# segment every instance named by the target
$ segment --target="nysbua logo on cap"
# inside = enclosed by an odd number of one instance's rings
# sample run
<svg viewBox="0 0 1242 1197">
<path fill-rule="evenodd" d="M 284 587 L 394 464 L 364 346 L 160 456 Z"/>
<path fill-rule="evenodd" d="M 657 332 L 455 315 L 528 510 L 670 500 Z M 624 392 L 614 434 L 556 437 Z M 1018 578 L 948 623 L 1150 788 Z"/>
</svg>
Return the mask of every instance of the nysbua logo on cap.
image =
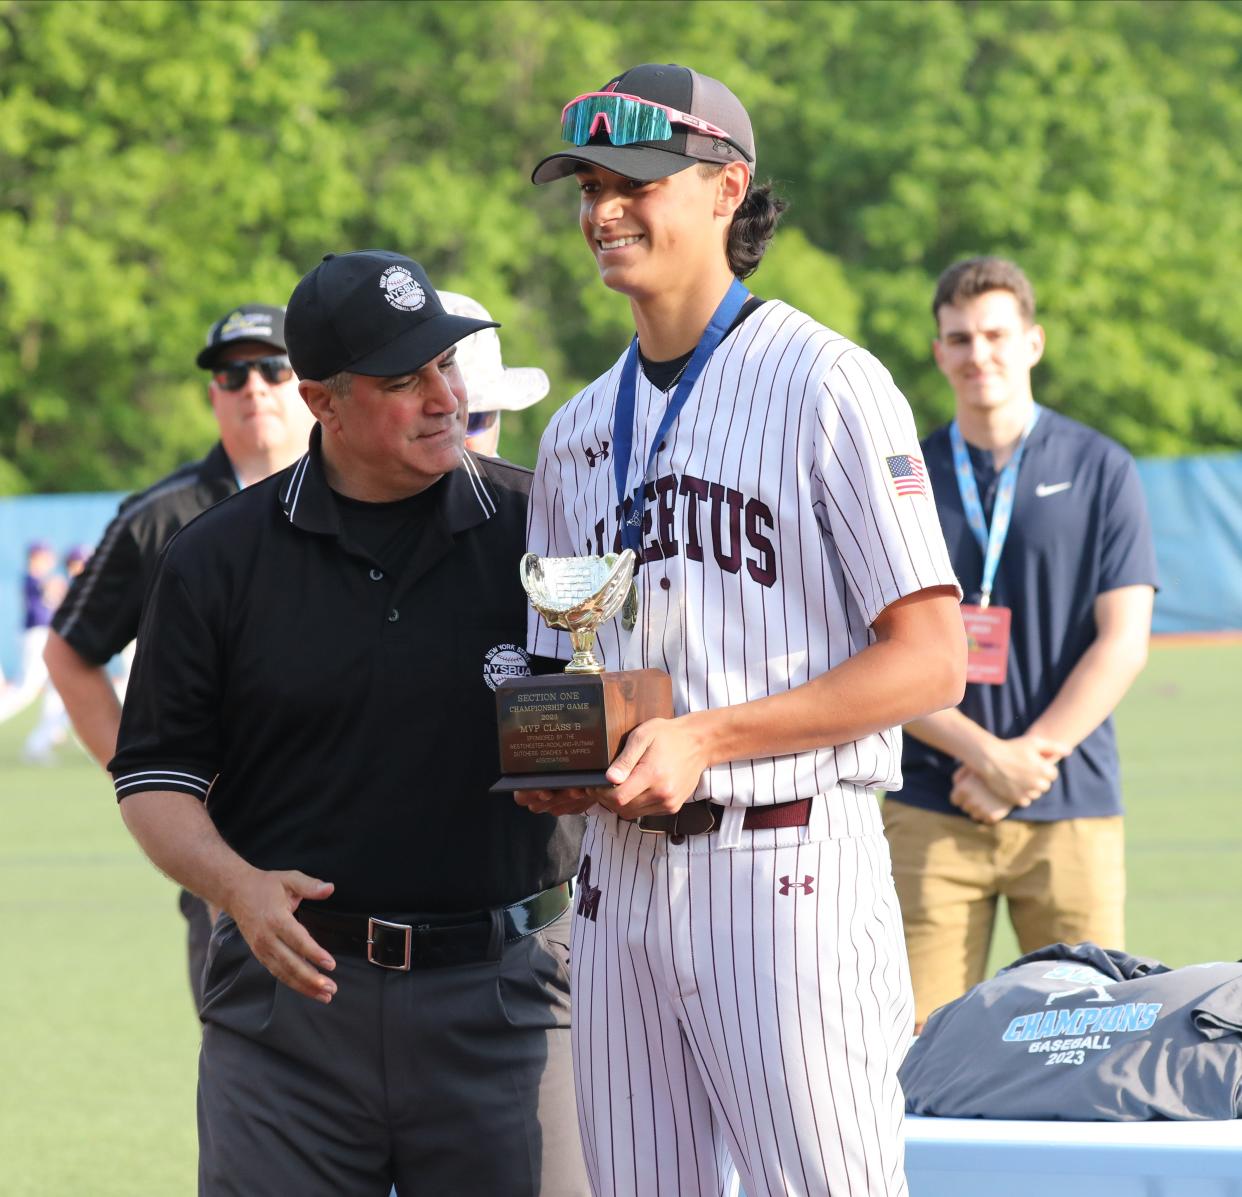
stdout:
<svg viewBox="0 0 1242 1197">
<path fill-rule="evenodd" d="M 395 265 L 386 269 L 381 276 L 380 285 L 389 304 L 398 310 L 407 311 L 416 311 L 425 304 L 425 291 L 405 267 Z"/>
</svg>

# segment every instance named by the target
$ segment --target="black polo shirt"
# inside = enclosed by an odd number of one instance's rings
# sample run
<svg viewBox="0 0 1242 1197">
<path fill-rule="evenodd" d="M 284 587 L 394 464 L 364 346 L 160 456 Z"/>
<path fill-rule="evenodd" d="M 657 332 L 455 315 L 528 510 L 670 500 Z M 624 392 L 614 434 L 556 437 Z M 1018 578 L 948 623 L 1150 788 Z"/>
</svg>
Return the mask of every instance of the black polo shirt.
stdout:
<svg viewBox="0 0 1242 1197">
<path fill-rule="evenodd" d="M 147 489 L 124 500 L 83 571 L 73 581 L 51 625 L 86 661 L 102 666 L 136 638 L 144 598 L 165 544 L 179 529 L 209 507 L 239 490 L 233 468 L 222 446 L 218 443 L 205 458 L 180 468 Z"/>
<path fill-rule="evenodd" d="M 1021 736 L 1048 707 L 1097 635 L 1093 604 L 1101 593 L 1132 585 L 1157 585 L 1155 550 L 1136 462 L 1122 446 L 1080 423 L 1045 408 L 1032 431 L 1020 466 L 1011 523 L 995 579 L 992 603 L 1012 609 L 1008 673 L 1002 685 L 969 684 L 959 710 L 1001 739 Z M 1112 716 L 1089 734 L 1059 766 L 1059 775 L 1049 791 L 1028 807 L 1014 810 L 1008 818 L 1036 822 L 1117 815 L 1122 811 L 1120 773 Z M 922 444 L 947 548 L 969 603 L 978 603 L 984 557 L 968 525 L 956 480 L 948 427 L 933 432 Z M 948 802 L 956 761 L 909 735 L 904 737 L 902 769 L 904 785 L 889 798 L 943 813 L 964 814 Z M 991 453 L 967 446 L 988 520 L 999 482 Z"/>
<path fill-rule="evenodd" d="M 531 473 L 504 461 L 473 456 L 435 485 L 423 527 L 399 576 L 391 576 L 343 531 L 338 501 L 326 484 L 317 427 L 308 454 L 290 468 L 220 504 L 187 525 L 170 543 L 147 600 L 112 773 L 119 797 L 148 790 L 174 790 L 201 797 L 225 840 L 249 862 L 262 869 L 298 869 L 336 884 L 328 907 L 367 913 L 467 911 L 507 903 L 566 880 L 575 871 L 582 821 L 534 815 L 488 789 L 499 773 L 493 682 L 523 659 L 527 600 L 518 578 Z"/>
</svg>

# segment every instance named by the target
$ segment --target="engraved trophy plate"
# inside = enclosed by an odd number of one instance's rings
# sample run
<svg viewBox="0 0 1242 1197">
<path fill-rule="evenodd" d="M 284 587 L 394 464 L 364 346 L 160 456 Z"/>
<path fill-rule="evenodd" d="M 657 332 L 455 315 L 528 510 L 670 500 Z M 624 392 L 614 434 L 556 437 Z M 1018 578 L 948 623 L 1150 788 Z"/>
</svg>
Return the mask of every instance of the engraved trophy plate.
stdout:
<svg viewBox="0 0 1242 1197">
<path fill-rule="evenodd" d="M 671 678 L 659 669 L 605 672 L 593 651 L 597 627 L 623 612 L 630 618 L 636 613 L 637 593 L 633 578 L 637 557 L 629 550 L 600 557 L 544 558 L 528 553 L 521 560 L 518 573 L 532 605 L 550 628 L 568 631 L 574 654 L 562 674 L 504 680 L 496 693 L 502 775 L 492 791 L 608 785 L 605 772 L 632 727 L 653 717 L 672 717 Z"/>
</svg>

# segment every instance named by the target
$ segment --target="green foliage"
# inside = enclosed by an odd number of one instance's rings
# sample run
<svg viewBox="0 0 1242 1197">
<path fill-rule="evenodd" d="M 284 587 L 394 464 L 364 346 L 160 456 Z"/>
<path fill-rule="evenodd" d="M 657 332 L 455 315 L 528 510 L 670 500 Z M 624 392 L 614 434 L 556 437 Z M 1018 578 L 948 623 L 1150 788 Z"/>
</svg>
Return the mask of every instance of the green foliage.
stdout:
<svg viewBox="0 0 1242 1197">
<path fill-rule="evenodd" d="M 0 450 L 33 490 L 125 487 L 203 451 L 215 428 L 192 357 L 210 321 L 240 299 L 284 299 L 300 269 L 362 196 L 341 158 L 346 131 L 329 120 L 331 68 L 308 35 L 272 37 L 279 10 L 262 3 L 111 2 L 9 3 L 0 13 L 0 328 Z"/>
<path fill-rule="evenodd" d="M 761 169 L 793 204 L 754 285 L 759 294 L 784 298 L 876 351 L 908 394 L 925 429 L 945 417 L 951 397 L 930 361 L 930 295 L 938 272 L 962 255 L 991 252 L 1015 257 L 1034 279 L 1050 347 L 1035 379 L 1040 400 L 1104 429 L 1141 454 L 1242 446 L 1242 309 L 1233 299 L 1242 269 L 1240 53 L 1242 10 L 1235 2 L 873 2 L 735 4 L 728 2 L 281 3 L 276 0 L 0 0 L 0 490 L 126 487 L 201 451 L 213 427 L 192 353 L 212 318 L 240 299 L 279 301 L 324 251 L 386 245 L 419 257 L 439 284 L 478 296 L 503 323 L 507 360 L 544 366 L 554 381 L 549 401 L 505 420 L 502 449 L 528 463 L 552 408 L 615 359 L 632 327 L 626 302 L 603 288 L 580 241 L 572 186 L 530 187 L 529 168 L 556 143 L 556 116 L 563 101 L 637 61 L 685 61 L 727 81 L 749 106 L 758 136 Z"/>
</svg>

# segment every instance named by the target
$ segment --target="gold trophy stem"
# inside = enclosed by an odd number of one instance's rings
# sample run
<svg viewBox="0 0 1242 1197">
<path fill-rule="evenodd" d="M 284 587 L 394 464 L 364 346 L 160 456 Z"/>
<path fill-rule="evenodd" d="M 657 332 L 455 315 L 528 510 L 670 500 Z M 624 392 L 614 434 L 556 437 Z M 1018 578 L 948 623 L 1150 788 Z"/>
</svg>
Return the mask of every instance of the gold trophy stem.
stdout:
<svg viewBox="0 0 1242 1197">
<path fill-rule="evenodd" d="M 594 656 L 593 649 L 595 638 L 595 628 L 593 625 L 581 628 L 570 628 L 570 638 L 574 650 L 572 659 L 563 672 L 569 674 L 599 674 L 603 672 L 603 667 Z"/>
</svg>

